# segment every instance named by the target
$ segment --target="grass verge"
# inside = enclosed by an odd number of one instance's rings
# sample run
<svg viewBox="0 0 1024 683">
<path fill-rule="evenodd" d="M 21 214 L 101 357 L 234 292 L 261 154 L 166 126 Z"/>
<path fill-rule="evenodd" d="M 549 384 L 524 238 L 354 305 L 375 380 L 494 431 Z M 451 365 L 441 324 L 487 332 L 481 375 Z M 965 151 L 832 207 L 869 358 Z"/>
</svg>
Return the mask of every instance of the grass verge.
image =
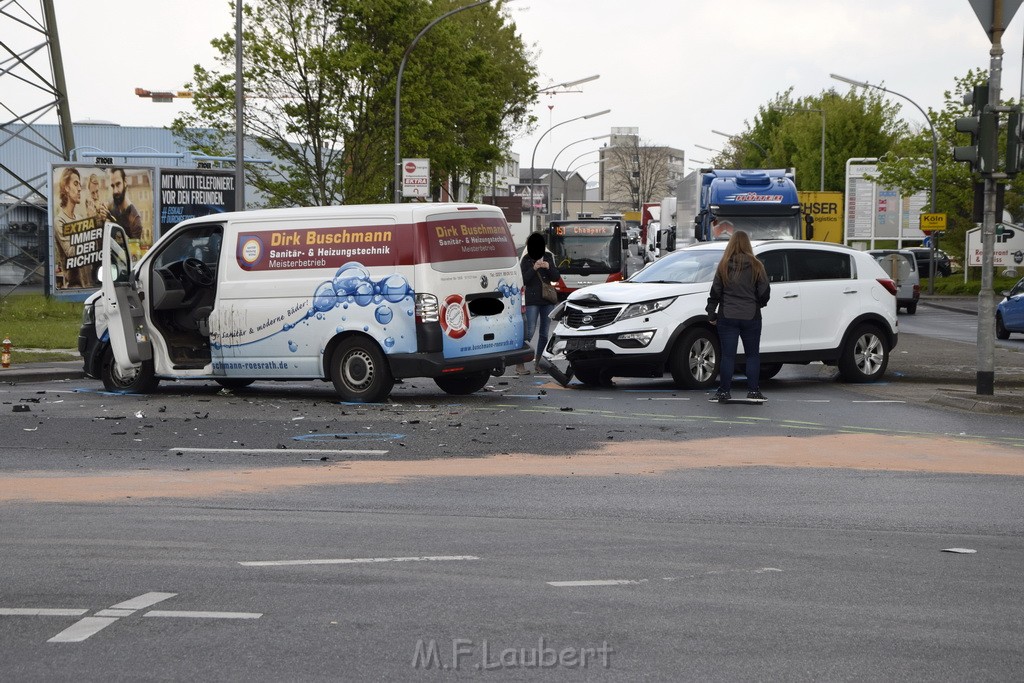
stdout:
<svg viewBox="0 0 1024 683">
<path fill-rule="evenodd" d="M 12 343 L 12 364 L 25 363 L 75 360 L 79 358 L 77 351 L 78 337 L 82 313 L 82 303 L 60 301 L 37 294 L 13 294 L 0 301 L 0 339 L 9 338 Z M 22 349 L 34 349 L 29 352 Z M 74 349 L 70 354 L 67 349 Z"/>
</svg>

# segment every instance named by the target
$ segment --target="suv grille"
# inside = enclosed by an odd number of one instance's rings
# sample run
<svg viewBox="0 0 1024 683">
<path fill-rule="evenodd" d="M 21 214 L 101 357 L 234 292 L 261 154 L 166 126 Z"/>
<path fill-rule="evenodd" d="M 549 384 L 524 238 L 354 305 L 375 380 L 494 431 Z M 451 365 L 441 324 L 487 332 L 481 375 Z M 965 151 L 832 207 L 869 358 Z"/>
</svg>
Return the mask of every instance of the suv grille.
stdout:
<svg viewBox="0 0 1024 683">
<path fill-rule="evenodd" d="M 595 327 L 601 327 L 610 324 L 615 320 L 622 309 L 621 306 L 585 311 L 573 306 L 567 306 L 567 310 L 564 321 L 569 328 L 578 328 L 586 326 Z"/>
</svg>

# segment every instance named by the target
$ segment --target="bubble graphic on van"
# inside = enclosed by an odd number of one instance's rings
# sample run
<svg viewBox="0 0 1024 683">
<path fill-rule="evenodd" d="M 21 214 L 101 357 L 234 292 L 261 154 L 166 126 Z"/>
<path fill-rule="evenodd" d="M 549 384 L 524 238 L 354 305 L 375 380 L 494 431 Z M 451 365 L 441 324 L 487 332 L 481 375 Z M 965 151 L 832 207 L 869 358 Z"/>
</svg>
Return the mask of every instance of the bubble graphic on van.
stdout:
<svg viewBox="0 0 1024 683">
<path fill-rule="evenodd" d="M 336 272 L 333 282 L 334 290 L 338 296 L 355 295 L 357 290 L 362 284 L 370 282 L 370 275 L 366 268 L 361 264 L 357 262 L 350 262 L 340 267 Z"/>
<path fill-rule="evenodd" d="M 288 345 L 289 351 L 294 352 L 292 353 L 297 352 L 298 348 L 297 344 L 293 341 L 289 340 Z"/>
<path fill-rule="evenodd" d="M 380 291 L 386 300 L 392 303 L 396 303 L 400 301 L 410 293 L 410 289 L 408 283 L 404 277 L 398 274 L 394 274 L 384 279 L 380 285 Z"/>
<path fill-rule="evenodd" d="M 367 306 L 372 302 L 373 296 L 373 285 L 369 282 L 361 282 L 356 288 L 354 295 L 355 304 L 356 303 L 361 306 Z"/>
<path fill-rule="evenodd" d="M 334 308 L 338 302 L 338 295 L 335 288 L 335 283 L 331 281 L 326 281 L 317 287 L 313 299 L 313 311 L 310 311 L 308 315 L 312 315 L 314 311 L 318 312 L 325 312 Z"/>
<path fill-rule="evenodd" d="M 390 307 L 382 305 L 375 310 L 375 317 L 377 321 L 383 325 L 389 324 L 393 318 L 393 312 Z"/>
<path fill-rule="evenodd" d="M 383 343 L 386 348 L 392 348 L 395 344 L 395 339 L 392 337 L 389 337 L 385 338 Z"/>
</svg>

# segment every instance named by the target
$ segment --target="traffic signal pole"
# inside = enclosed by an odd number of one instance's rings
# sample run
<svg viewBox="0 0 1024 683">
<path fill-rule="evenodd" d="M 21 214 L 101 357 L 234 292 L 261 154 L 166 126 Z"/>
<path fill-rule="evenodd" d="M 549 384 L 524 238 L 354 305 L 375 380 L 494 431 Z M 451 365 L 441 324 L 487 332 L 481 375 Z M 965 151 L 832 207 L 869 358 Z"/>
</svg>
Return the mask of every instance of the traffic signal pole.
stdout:
<svg viewBox="0 0 1024 683">
<path fill-rule="evenodd" d="M 994 362 L 995 324 L 993 290 L 994 284 L 993 270 L 995 235 L 997 219 L 996 212 L 996 179 L 991 172 L 984 175 L 983 219 L 981 232 L 982 244 L 981 284 L 978 298 L 976 395 L 994 395 Z M 1004 51 L 1001 46 L 1002 26 L 1001 20 L 991 31 L 992 45 L 990 52 L 989 94 L 988 105 L 997 108 L 1000 104 L 1002 55 Z"/>
</svg>

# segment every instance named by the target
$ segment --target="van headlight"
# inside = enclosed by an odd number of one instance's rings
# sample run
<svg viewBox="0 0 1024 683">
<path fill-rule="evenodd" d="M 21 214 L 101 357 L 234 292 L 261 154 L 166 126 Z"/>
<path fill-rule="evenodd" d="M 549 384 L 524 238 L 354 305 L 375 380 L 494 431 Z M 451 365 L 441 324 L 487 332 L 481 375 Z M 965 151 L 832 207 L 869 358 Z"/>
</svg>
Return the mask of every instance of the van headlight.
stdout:
<svg viewBox="0 0 1024 683">
<path fill-rule="evenodd" d="M 677 297 L 671 297 L 663 299 L 647 301 L 629 305 L 623 311 L 619 319 L 623 319 L 641 316 L 649 315 L 663 310 L 673 303 Z"/>
</svg>

